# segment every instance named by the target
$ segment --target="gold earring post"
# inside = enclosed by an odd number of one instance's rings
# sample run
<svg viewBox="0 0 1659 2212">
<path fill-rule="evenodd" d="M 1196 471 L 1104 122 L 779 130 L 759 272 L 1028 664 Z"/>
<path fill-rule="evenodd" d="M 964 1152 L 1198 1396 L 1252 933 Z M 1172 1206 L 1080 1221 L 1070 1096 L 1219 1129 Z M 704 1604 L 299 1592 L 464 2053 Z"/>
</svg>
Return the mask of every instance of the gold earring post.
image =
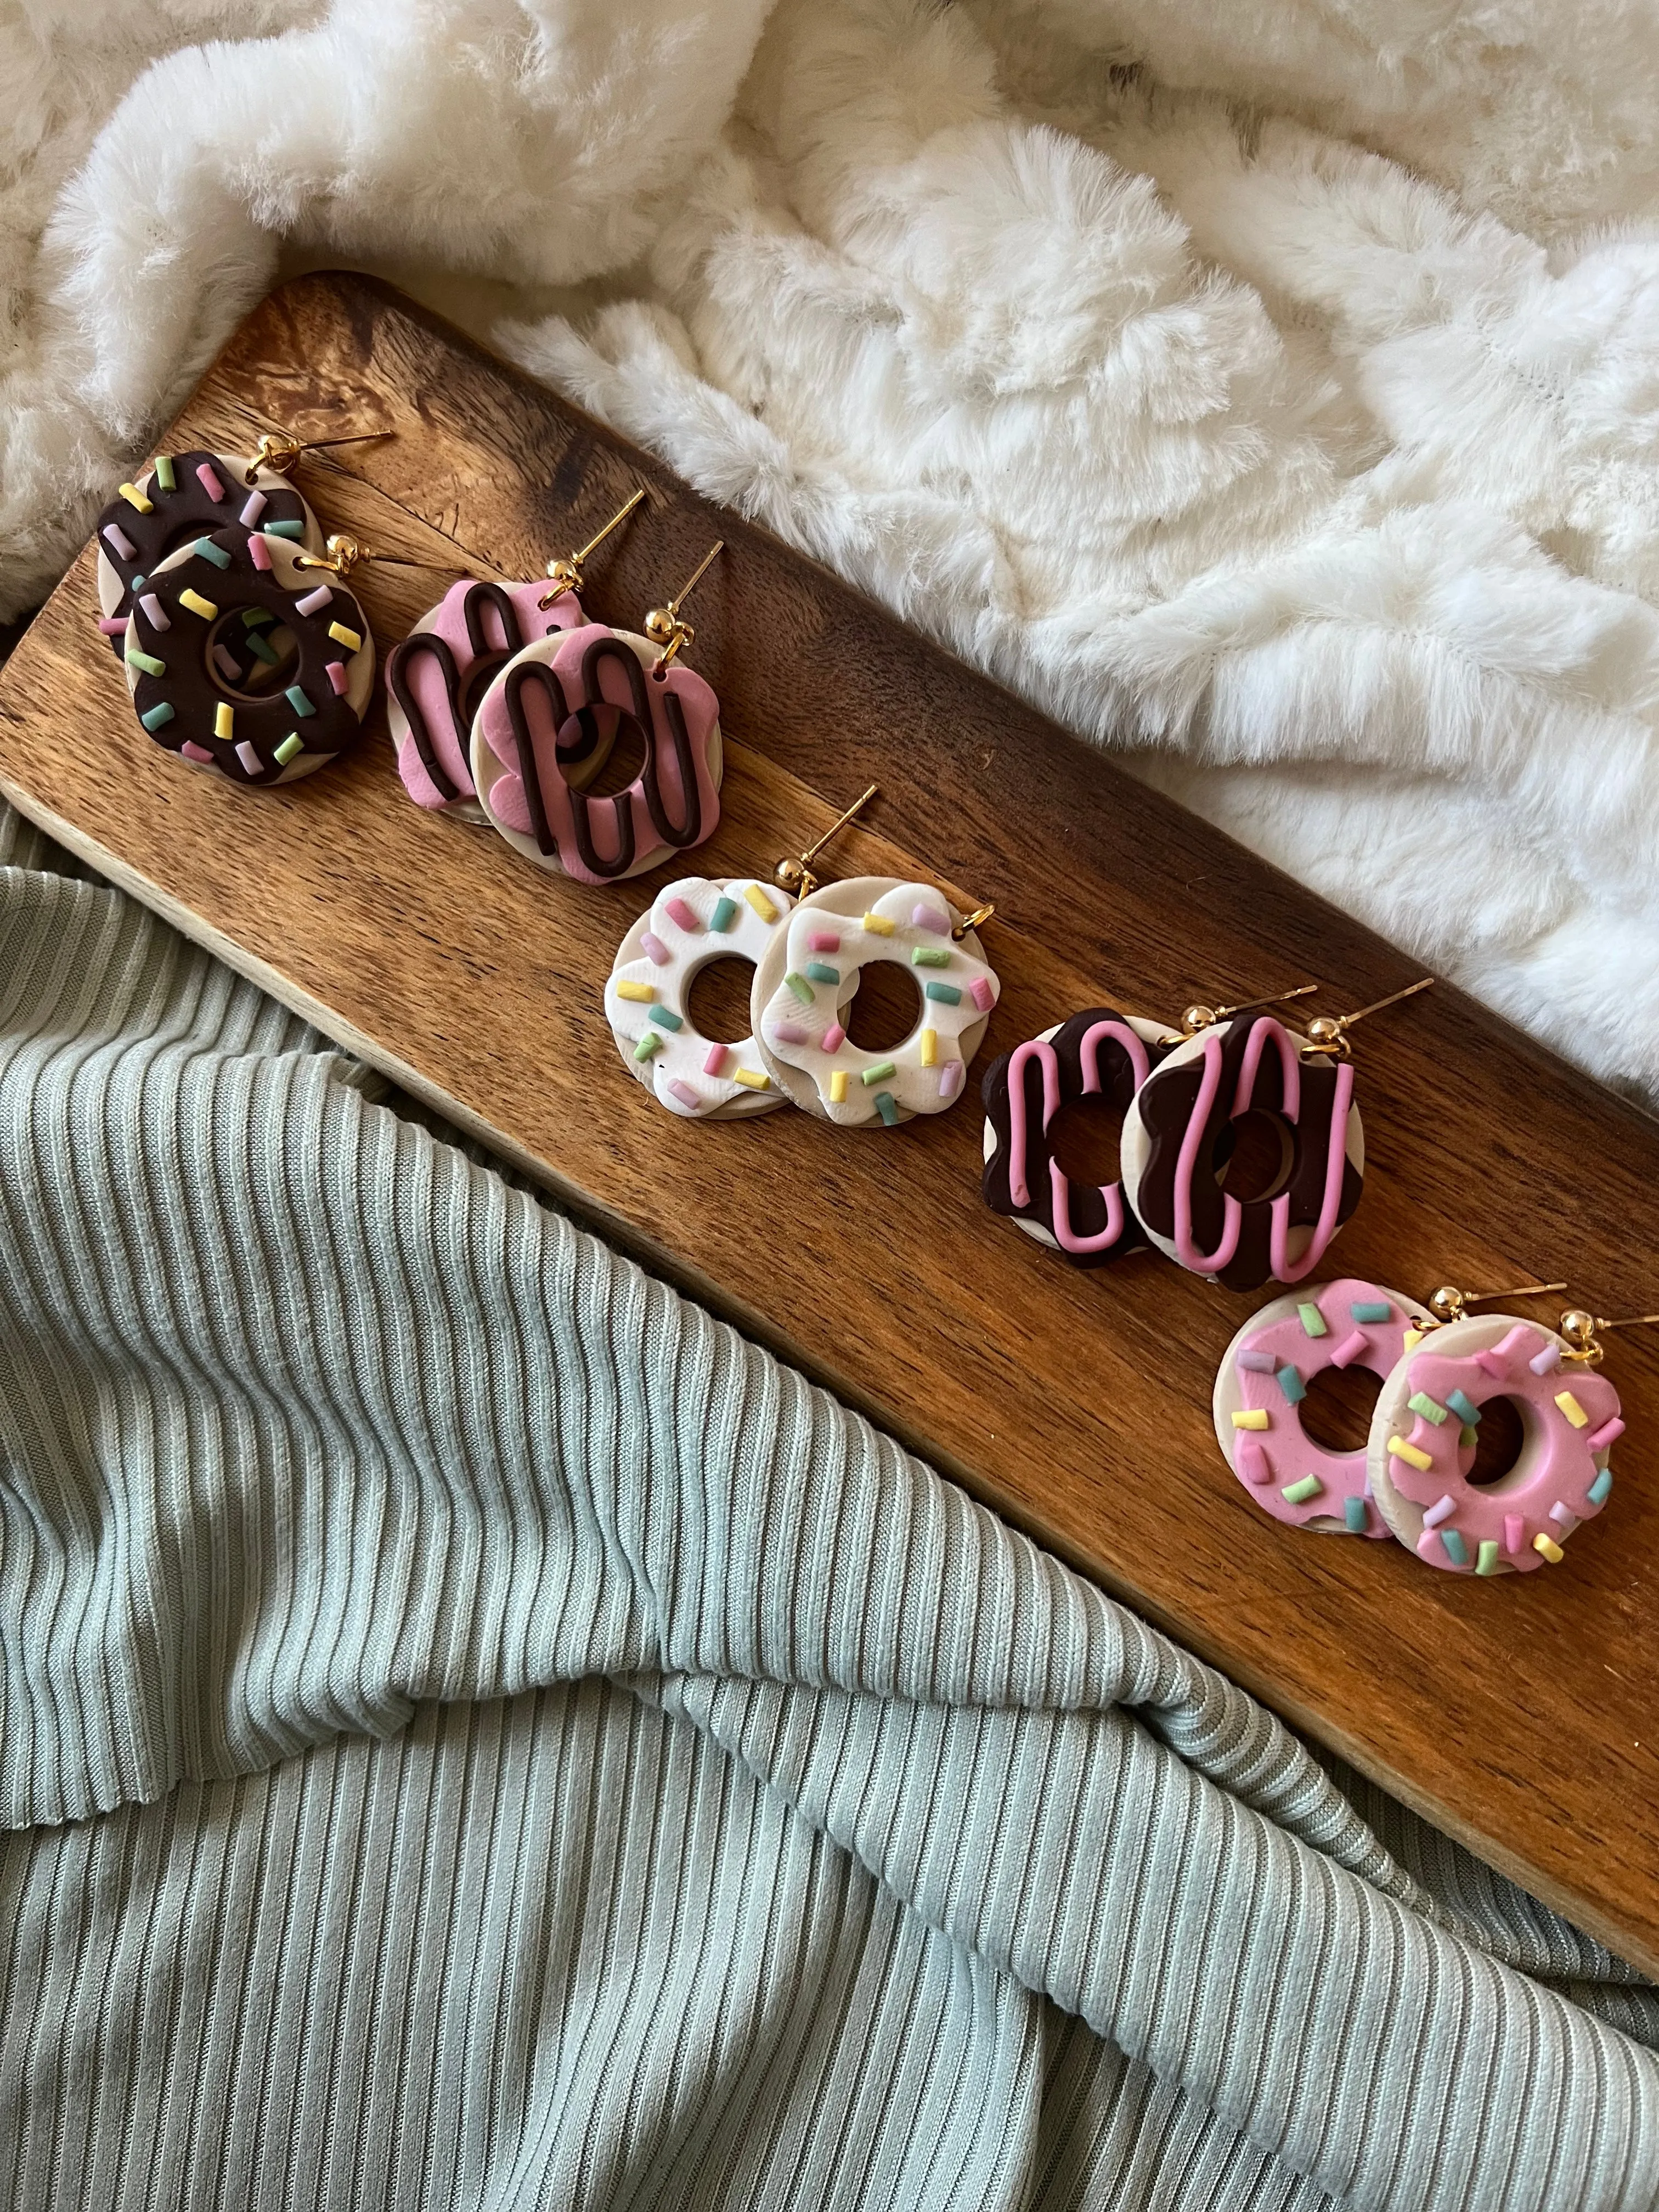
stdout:
<svg viewBox="0 0 1659 2212">
<path fill-rule="evenodd" d="M 555 587 L 539 599 L 538 605 L 544 611 L 566 592 L 580 592 L 584 585 L 584 564 L 589 556 L 647 497 L 644 487 L 637 489 L 585 546 L 568 555 L 549 562 L 545 572 Z"/>
<path fill-rule="evenodd" d="M 994 903 L 986 902 L 977 906 L 952 927 L 951 935 L 953 941 L 960 942 L 969 933 L 976 930 L 994 916 L 996 910 Z"/>
<path fill-rule="evenodd" d="M 662 649 L 651 673 L 659 677 L 684 647 L 694 641 L 696 631 L 680 618 L 680 607 L 724 547 L 724 541 L 717 541 L 679 591 L 669 599 L 663 607 L 651 610 L 644 618 L 645 635 Z"/>
<path fill-rule="evenodd" d="M 1482 1293 L 1466 1292 L 1454 1285 L 1442 1285 L 1431 1294 L 1426 1304 L 1439 1323 L 1448 1323 L 1461 1318 L 1466 1307 L 1516 1297 L 1553 1294 L 1568 1287 L 1562 1282 L 1526 1284 Z"/>
<path fill-rule="evenodd" d="M 252 465 L 243 471 L 245 483 L 253 486 L 260 466 L 279 474 L 289 474 L 302 453 L 358 443 L 380 441 L 396 436 L 393 431 L 354 434 L 328 439 L 302 440 L 289 431 L 267 431 L 259 435 Z"/>
<path fill-rule="evenodd" d="M 1322 986 L 1315 981 L 1260 997 L 1256 1000 L 1213 1007 L 1198 1002 L 1188 1006 L 1182 1017 L 1182 1028 L 1184 1035 L 1190 1036 L 1242 1012 L 1301 998 L 1317 992 Z"/>
<path fill-rule="evenodd" d="M 1358 1022 L 1433 987 L 1436 978 L 1428 977 L 1349 1014 L 1340 1018 L 1320 1017 L 1309 1025 L 1308 1042 L 1315 1051 L 1344 1056 L 1348 1053 L 1346 1032 Z"/>
<path fill-rule="evenodd" d="M 372 563 L 404 566 L 441 573 L 465 574 L 465 570 L 450 564 L 428 562 L 412 556 L 402 556 L 368 548 L 343 532 L 329 535 L 323 556 L 303 552 L 294 555 L 295 567 L 309 570 L 324 570 L 343 579 L 359 564 Z"/>
<path fill-rule="evenodd" d="M 780 861 L 775 871 L 774 881 L 781 888 L 799 897 L 809 896 L 818 888 L 818 880 L 811 871 L 811 863 L 823 849 L 878 793 L 878 786 L 872 782 L 820 837 L 797 858 L 787 858 Z"/>
</svg>

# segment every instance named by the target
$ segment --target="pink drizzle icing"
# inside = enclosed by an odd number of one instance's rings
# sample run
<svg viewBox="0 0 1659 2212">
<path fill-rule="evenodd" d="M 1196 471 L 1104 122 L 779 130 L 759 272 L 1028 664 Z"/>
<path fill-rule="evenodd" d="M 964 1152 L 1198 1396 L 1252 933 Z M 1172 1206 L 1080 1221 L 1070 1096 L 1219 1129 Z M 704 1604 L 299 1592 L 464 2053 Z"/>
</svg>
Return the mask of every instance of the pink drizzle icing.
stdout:
<svg viewBox="0 0 1659 2212">
<path fill-rule="evenodd" d="M 443 673 L 429 654 L 422 653 L 410 659 L 404 677 L 423 714 L 434 750 L 458 793 L 468 798 L 473 791 L 468 729 L 457 729 L 449 708 Z M 563 593 L 546 610 L 538 603 L 550 586 L 544 579 L 500 586 L 515 609 L 523 636 L 527 641 L 580 625 L 586 618 L 574 594 Z M 464 684 L 477 660 L 465 616 L 467 596 L 477 580 L 467 577 L 453 585 L 441 601 L 415 625 L 410 635 L 431 635 L 443 641 L 453 654 L 459 680 Z M 433 781 L 420 755 L 405 715 L 395 699 L 389 699 L 389 719 L 397 749 L 398 772 L 411 798 L 421 806 L 437 810 L 447 803 Z M 487 606 L 483 614 L 483 634 L 497 649 L 505 646 L 498 613 Z"/>
<path fill-rule="evenodd" d="M 1043 1096 L 1042 1129 L 1045 1134 L 1061 1102 L 1059 1061 L 1051 1042 L 1033 1039 L 1020 1045 L 1012 1055 L 1008 1073 L 1010 1121 L 1009 1193 L 1016 1206 L 1030 1206 L 1028 1136 L 1024 1071 L 1034 1060 L 1041 1066 Z M 1124 1214 L 1121 1182 L 1098 1187 L 1106 1209 L 1106 1224 L 1095 1236 L 1078 1237 L 1071 1224 L 1071 1184 L 1057 1162 L 1049 1160 L 1054 1238 L 1065 1251 L 1084 1254 L 1109 1248 L 1123 1235 Z M 1147 1079 L 1151 1065 L 1144 1042 L 1127 1023 L 1109 1019 L 1091 1025 L 1079 1042 L 1079 1058 L 1084 1078 L 1081 1097 L 1100 1092 L 1099 1051 L 1102 1042 L 1111 1039 L 1121 1045 L 1129 1056 L 1137 1088 Z"/>
</svg>

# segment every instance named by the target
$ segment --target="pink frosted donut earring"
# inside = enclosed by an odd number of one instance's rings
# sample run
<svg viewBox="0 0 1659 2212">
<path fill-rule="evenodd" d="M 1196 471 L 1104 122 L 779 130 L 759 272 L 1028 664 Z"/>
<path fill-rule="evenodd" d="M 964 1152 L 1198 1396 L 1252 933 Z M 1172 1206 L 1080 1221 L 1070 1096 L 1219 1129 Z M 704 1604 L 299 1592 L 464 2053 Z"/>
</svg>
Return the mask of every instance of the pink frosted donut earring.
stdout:
<svg viewBox="0 0 1659 2212">
<path fill-rule="evenodd" d="M 392 649 L 387 660 L 388 717 L 400 779 L 417 805 L 483 824 L 488 818 L 476 795 L 471 758 L 471 726 L 485 690 L 498 672 L 528 643 L 586 623 L 580 601 L 586 559 L 647 498 L 639 488 L 582 548 L 549 562 L 544 580 L 502 582 L 463 578 L 418 619 L 408 636 Z M 569 742 L 559 753 L 565 781 L 579 787 L 598 775 L 611 751 L 614 734 L 591 713 L 578 715 Z"/>
</svg>

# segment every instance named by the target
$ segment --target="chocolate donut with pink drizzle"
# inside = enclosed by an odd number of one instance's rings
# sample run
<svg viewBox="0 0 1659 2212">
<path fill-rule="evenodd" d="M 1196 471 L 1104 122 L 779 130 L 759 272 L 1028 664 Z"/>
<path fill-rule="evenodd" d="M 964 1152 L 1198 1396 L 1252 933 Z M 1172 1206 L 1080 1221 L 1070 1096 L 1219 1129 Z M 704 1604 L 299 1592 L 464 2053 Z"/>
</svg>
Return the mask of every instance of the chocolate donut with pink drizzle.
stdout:
<svg viewBox="0 0 1659 2212">
<path fill-rule="evenodd" d="M 1320 1052 L 1270 1016 L 1245 1013 L 1184 1040 L 1152 1073 L 1129 1104 L 1123 1127 L 1122 1171 L 1126 1197 L 1155 1245 L 1182 1266 L 1236 1291 L 1255 1290 L 1271 1279 L 1294 1284 L 1310 1274 L 1360 1200 L 1364 1165 L 1363 1128 L 1352 1097 L 1353 1069 L 1346 1059 Z M 1278 1177 L 1267 1192 L 1242 1200 L 1224 1188 L 1218 1172 L 1228 1153 L 1231 1123 L 1255 1109 L 1279 1117 L 1284 1152 Z"/>
</svg>

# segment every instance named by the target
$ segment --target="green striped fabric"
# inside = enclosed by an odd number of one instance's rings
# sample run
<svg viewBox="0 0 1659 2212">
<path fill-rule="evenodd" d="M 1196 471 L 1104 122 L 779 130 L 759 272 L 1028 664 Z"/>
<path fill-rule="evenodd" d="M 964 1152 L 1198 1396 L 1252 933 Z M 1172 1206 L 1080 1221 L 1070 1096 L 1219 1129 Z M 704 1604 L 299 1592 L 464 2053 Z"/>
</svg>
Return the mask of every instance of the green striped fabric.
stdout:
<svg viewBox="0 0 1659 2212">
<path fill-rule="evenodd" d="M 1332 1776 L 1261 1708 L 777 1363 L 392 1106 L 307 1029 L 0 813 L 0 2203 L 22 2209 L 528 2212 L 530 2208 L 1256 2212 L 1328 2205 L 1650 2212 L 1659 2195 L 1655 1996 L 1601 1949 L 1349 1777 Z"/>
</svg>

